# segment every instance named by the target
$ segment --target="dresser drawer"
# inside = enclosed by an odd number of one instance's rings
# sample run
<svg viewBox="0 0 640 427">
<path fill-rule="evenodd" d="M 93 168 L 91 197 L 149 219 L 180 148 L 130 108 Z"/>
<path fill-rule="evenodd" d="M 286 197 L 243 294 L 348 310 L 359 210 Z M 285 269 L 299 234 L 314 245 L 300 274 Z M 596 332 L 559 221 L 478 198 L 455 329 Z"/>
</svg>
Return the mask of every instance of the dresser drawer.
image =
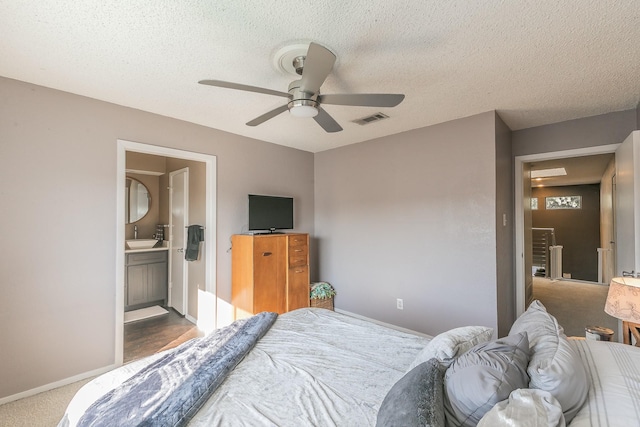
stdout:
<svg viewBox="0 0 640 427">
<path fill-rule="evenodd" d="M 291 247 L 302 246 L 307 246 L 307 235 L 290 235 L 288 239 L 290 249 Z"/>
<path fill-rule="evenodd" d="M 308 254 L 308 246 L 306 245 L 302 245 L 298 246 L 290 246 L 289 249 L 289 256 L 290 258 L 297 257 L 306 257 Z"/>
<path fill-rule="evenodd" d="M 307 256 L 290 256 L 289 259 L 289 267 L 300 267 L 307 266 L 308 262 L 307 261 Z"/>
</svg>

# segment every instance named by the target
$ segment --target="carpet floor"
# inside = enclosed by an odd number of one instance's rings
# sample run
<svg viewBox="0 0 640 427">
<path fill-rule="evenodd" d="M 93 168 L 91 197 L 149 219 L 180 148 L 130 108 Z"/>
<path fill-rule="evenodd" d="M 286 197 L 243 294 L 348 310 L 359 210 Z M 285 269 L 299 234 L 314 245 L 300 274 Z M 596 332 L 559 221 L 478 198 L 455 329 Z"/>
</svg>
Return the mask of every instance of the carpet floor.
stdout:
<svg viewBox="0 0 640 427">
<path fill-rule="evenodd" d="M 0 426 L 15 427 L 56 427 L 63 416 L 66 408 L 74 395 L 81 387 L 93 378 L 80 381 L 29 397 L 0 405 Z"/>
<path fill-rule="evenodd" d="M 585 337 L 585 326 L 600 326 L 612 329 L 615 333 L 614 340 L 618 339 L 618 320 L 610 316 L 603 311 L 609 287 L 605 285 L 563 280 L 553 280 L 534 276 L 533 289 L 534 299 L 540 300 L 547 309 L 549 313 L 553 315 L 564 329 L 567 336 Z"/>
</svg>

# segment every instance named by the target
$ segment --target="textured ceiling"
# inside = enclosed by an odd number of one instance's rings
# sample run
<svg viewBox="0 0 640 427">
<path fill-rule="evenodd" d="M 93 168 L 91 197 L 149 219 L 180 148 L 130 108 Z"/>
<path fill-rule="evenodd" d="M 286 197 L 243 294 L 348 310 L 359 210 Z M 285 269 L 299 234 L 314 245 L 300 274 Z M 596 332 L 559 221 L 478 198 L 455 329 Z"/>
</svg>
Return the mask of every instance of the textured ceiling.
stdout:
<svg viewBox="0 0 640 427">
<path fill-rule="evenodd" d="M 539 180 L 531 179 L 532 188 L 542 186 L 546 187 L 591 184 L 599 184 L 609 163 L 616 157 L 612 152 L 611 154 L 604 154 L 578 157 L 557 159 L 544 161 L 538 161 L 531 163 L 531 171 L 558 168 L 565 168 L 567 175 L 561 176 L 544 178 Z"/>
<path fill-rule="evenodd" d="M 0 75 L 164 115 L 258 139 L 315 152 L 496 109 L 513 130 L 636 107 L 640 99 L 640 7 L 638 0 L 496 1 L 413 0 L 400 2 L 376 0 L 315 1 L 301 0 L 260 1 L 252 0 L 120 0 L 0 0 Z M 324 45 L 338 55 L 334 70 L 322 87 L 322 93 L 406 93 L 405 101 L 396 108 L 375 108 L 331 106 L 324 108 L 345 128 L 341 133 L 327 134 L 311 119 L 297 119 L 285 113 L 254 128 L 244 123 L 282 104 L 284 98 L 199 85 L 199 79 L 227 80 L 286 92 L 292 77 L 278 70 L 272 61 L 276 51 L 291 42 L 314 41 Z M 391 118 L 362 127 L 351 121 L 381 111 Z"/>
</svg>

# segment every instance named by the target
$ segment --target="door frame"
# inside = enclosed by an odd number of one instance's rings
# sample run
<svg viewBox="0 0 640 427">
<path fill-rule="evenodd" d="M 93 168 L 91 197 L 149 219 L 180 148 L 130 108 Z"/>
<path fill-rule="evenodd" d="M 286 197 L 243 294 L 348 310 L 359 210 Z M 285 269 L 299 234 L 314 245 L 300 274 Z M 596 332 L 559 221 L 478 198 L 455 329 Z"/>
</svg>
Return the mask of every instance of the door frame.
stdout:
<svg viewBox="0 0 640 427">
<path fill-rule="evenodd" d="M 117 139 L 116 144 L 116 222 L 115 275 L 115 362 L 117 367 L 123 365 L 124 313 L 125 252 L 125 220 L 124 201 L 126 170 L 126 152 L 128 151 L 202 162 L 206 166 L 205 189 L 206 221 L 205 226 L 205 242 L 209 242 L 205 255 L 205 291 L 214 296 L 213 301 L 217 300 L 217 285 L 216 281 L 217 275 L 216 261 L 217 257 L 216 223 L 217 203 L 217 156 L 177 149 L 135 142 L 121 139 Z M 210 308 L 213 312 L 211 319 L 215 322 L 217 308 L 215 304 Z"/>
<path fill-rule="evenodd" d="M 525 286 L 524 245 L 524 216 L 522 200 L 523 200 L 523 164 L 532 162 L 593 155 L 615 153 L 620 144 L 619 143 L 606 145 L 534 154 L 518 156 L 514 157 L 515 181 L 515 195 L 514 199 L 515 225 L 515 250 L 514 254 L 515 262 L 516 289 L 515 290 L 516 299 L 515 303 L 516 311 L 516 317 L 520 316 L 525 310 Z"/>
<path fill-rule="evenodd" d="M 189 168 L 185 167 L 174 171 L 169 172 L 169 189 L 170 199 L 169 197 L 170 236 L 174 236 L 173 224 L 171 219 L 173 215 L 173 176 L 180 173 L 185 173 L 184 190 L 183 199 L 184 215 L 184 223 L 188 225 L 189 221 Z M 182 277 L 182 309 L 186 318 L 195 324 L 195 319 L 188 314 L 188 276 L 188 264 L 182 255 L 183 272 Z M 169 280 L 168 305 L 175 308 L 173 304 L 172 280 L 173 276 L 172 269 L 173 271 L 173 239 L 169 240 L 169 254 L 168 259 L 169 263 L 168 270 Z M 183 244 L 185 251 L 187 241 L 185 233 L 187 233 L 185 227 L 178 231 L 183 233 Z"/>
</svg>

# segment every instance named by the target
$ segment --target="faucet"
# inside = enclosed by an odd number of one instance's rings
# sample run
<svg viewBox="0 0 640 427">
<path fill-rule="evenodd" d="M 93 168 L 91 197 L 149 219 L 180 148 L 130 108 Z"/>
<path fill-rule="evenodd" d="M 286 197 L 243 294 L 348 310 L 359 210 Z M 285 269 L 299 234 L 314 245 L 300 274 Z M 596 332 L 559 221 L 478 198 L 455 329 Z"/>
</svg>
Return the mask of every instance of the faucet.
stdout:
<svg viewBox="0 0 640 427">
<path fill-rule="evenodd" d="M 137 225 L 134 225 L 134 239 L 137 239 L 138 233 L 138 229 Z"/>
</svg>

